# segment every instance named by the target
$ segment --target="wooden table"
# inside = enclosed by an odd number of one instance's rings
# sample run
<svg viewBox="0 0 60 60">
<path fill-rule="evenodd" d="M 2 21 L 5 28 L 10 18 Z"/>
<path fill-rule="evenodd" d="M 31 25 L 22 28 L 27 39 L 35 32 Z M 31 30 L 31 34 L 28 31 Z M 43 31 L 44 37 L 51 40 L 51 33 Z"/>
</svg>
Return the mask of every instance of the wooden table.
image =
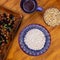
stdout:
<svg viewBox="0 0 60 60">
<path fill-rule="evenodd" d="M 0 6 L 2 6 L 8 9 L 17 13 L 19 13 L 23 14 L 24 18 L 23 17 L 23 21 L 20 27 L 18 32 L 17 33 L 11 48 L 9 52 L 6 60 L 60 60 L 60 26 L 53 27 L 55 28 L 46 25 L 43 20 L 43 15 L 44 11 L 42 12 L 35 12 L 31 14 L 27 14 L 22 11 L 19 5 L 20 5 L 20 0 L 0 0 Z M 34 23 L 40 24 L 47 28 L 49 30 L 51 37 L 51 44 L 47 52 L 41 55 L 36 57 L 32 56 L 30 56 L 24 53 L 20 48 L 18 42 L 18 38 L 19 34 L 23 28 L 30 24 L 31 24 Z M 38 5 L 44 8 L 45 10 L 50 7 L 58 7 L 56 8 L 60 9 L 60 0 L 37 0 Z"/>
</svg>

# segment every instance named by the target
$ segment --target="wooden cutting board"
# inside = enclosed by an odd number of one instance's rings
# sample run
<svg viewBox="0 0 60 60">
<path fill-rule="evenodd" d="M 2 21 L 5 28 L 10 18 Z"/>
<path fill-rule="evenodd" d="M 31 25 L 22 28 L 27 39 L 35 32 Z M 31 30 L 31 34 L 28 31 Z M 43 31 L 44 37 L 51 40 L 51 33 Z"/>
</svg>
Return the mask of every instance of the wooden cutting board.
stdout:
<svg viewBox="0 0 60 60">
<path fill-rule="evenodd" d="M 12 45 L 12 47 L 11 47 L 6 60 L 60 60 L 60 26 L 58 26 L 54 28 L 51 27 L 46 25 L 43 20 L 43 13 L 45 12 L 35 12 L 31 14 L 27 14 L 22 11 L 20 7 L 20 0 L 0 0 L 0 6 L 2 6 L 8 9 L 17 13 L 20 13 L 24 15 L 24 18 L 22 23 L 16 36 Z M 50 47 L 47 52 L 41 55 L 36 57 L 32 56 L 30 56 L 24 53 L 20 48 L 18 42 L 18 38 L 19 34 L 23 28 L 30 24 L 31 24 L 34 23 L 40 24 L 47 28 L 49 30 L 51 37 L 51 43 Z M 45 10 L 50 7 L 58 7 L 56 8 L 60 9 L 60 0 L 37 0 L 38 5 L 44 8 Z"/>
</svg>

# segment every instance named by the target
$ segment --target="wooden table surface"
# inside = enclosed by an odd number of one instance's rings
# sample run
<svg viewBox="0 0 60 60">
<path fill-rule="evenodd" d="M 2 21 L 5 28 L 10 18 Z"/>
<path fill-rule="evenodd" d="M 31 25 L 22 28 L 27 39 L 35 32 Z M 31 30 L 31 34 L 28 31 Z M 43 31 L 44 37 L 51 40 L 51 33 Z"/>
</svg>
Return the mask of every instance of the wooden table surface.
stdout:
<svg viewBox="0 0 60 60">
<path fill-rule="evenodd" d="M 15 39 L 14 37 L 14 41 L 10 50 L 9 51 L 8 55 L 6 60 L 60 60 L 60 26 L 57 26 L 53 28 L 53 27 L 48 26 L 44 23 L 43 16 L 44 11 L 42 12 L 35 12 L 31 14 L 27 14 L 22 11 L 20 7 L 20 0 L 0 0 L 0 6 L 2 6 L 8 9 L 17 13 L 23 14 L 23 17 L 24 15 L 23 21 L 20 27 L 18 32 L 17 33 Z M 37 56 L 33 57 L 35 56 L 30 56 L 24 53 L 20 48 L 18 42 L 18 38 L 19 34 L 23 28 L 30 24 L 31 24 L 34 23 L 40 24 L 47 28 L 47 29 L 50 33 L 51 37 L 51 44 L 47 52 L 43 54 L 36 57 Z M 44 8 L 44 10 L 45 10 L 50 7 L 58 7 L 56 8 L 60 9 L 60 0 L 37 0 L 38 5 Z"/>
</svg>

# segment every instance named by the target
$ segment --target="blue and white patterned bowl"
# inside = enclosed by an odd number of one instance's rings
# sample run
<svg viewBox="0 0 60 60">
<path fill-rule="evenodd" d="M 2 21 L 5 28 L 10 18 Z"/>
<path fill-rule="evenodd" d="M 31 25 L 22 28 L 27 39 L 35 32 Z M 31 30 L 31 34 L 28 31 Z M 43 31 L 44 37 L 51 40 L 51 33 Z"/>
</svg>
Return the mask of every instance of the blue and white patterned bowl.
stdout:
<svg viewBox="0 0 60 60">
<path fill-rule="evenodd" d="M 42 26 L 38 24 L 32 24 L 23 29 L 19 36 L 19 37 L 18 41 L 20 46 L 23 51 L 29 55 L 36 56 L 40 55 L 46 52 L 50 45 L 50 39 L 51 41 L 50 35 L 46 28 L 45 28 Z M 32 29 L 38 29 L 44 33 L 46 40 L 45 44 L 43 48 L 39 50 L 35 50 L 31 49 L 25 44 L 24 40 L 25 36 L 27 33 L 27 32 L 31 30 Z"/>
</svg>

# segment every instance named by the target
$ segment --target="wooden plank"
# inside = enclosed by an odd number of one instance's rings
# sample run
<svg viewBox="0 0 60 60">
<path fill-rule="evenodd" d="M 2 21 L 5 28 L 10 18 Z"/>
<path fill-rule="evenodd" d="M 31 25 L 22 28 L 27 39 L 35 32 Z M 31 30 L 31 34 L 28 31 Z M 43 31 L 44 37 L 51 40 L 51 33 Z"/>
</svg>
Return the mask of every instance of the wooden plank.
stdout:
<svg viewBox="0 0 60 60">
<path fill-rule="evenodd" d="M 44 21 L 43 21 L 43 14 L 44 14 L 44 11 L 42 13 L 41 12 L 35 12 L 31 14 L 27 14 L 22 11 L 20 7 L 20 2 L 21 0 L 6 0 L 7 2 L 5 2 L 5 0 L 2 0 L 0 1 L 0 5 L 1 5 L 12 11 L 17 12 L 17 13 L 20 13 L 24 15 L 24 18 L 21 26 L 14 40 L 13 44 L 10 50 L 6 60 L 60 60 L 60 26 L 57 26 L 58 27 L 52 28 L 53 27 L 48 26 L 44 23 Z M 26 54 L 20 48 L 18 43 L 18 36 L 19 36 L 19 34 L 21 32 L 21 30 L 28 25 L 34 23 L 40 24 L 47 28 L 49 31 L 51 36 L 51 45 L 47 52 L 41 55 L 36 57 L 30 56 Z M 60 0 L 37 0 L 38 6 L 42 6 L 46 10 L 47 8 L 49 8 L 49 7 L 57 7 L 58 9 L 60 9 Z M 5 2 L 5 3 L 4 2 Z"/>
</svg>

